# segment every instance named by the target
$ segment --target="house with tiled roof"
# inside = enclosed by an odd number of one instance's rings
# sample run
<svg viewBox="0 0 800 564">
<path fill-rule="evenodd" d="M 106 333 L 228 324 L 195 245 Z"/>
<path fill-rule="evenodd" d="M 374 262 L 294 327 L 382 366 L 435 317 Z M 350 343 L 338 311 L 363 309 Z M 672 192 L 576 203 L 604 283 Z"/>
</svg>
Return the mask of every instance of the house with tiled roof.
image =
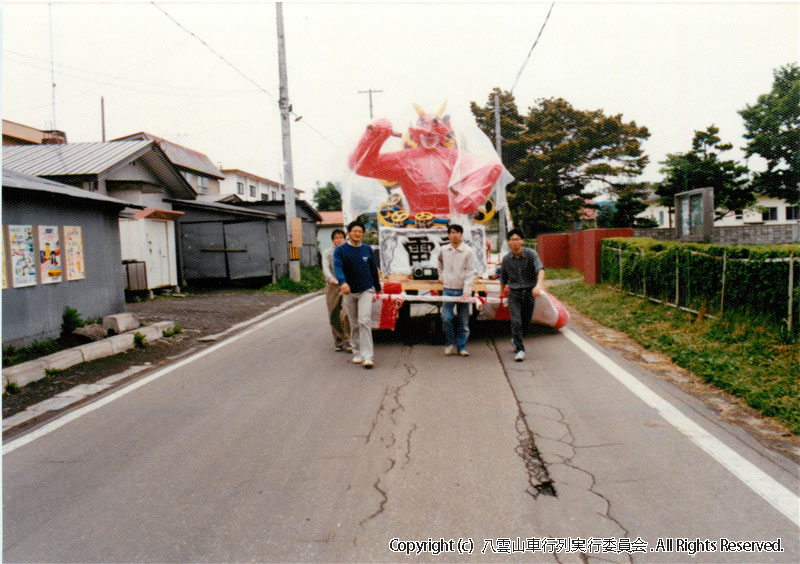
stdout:
<svg viewBox="0 0 800 564">
<path fill-rule="evenodd" d="M 121 141 L 142 140 L 155 141 L 175 166 L 197 193 L 203 195 L 207 194 L 212 195 L 220 194 L 220 181 L 224 180 L 225 176 L 212 162 L 205 154 L 146 132 L 140 132 L 118 138 L 111 141 Z"/>
</svg>

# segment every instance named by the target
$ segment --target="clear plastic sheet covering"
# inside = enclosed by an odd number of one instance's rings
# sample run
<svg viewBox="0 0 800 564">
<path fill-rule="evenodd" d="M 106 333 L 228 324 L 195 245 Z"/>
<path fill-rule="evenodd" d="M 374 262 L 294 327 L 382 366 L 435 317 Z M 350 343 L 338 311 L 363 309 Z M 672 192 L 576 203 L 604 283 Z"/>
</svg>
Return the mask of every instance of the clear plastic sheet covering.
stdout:
<svg viewBox="0 0 800 564">
<path fill-rule="evenodd" d="M 386 211 L 388 201 L 407 214 L 410 222 L 419 213 L 430 214 L 432 221 L 452 221 L 465 226 L 479 218 L 506 207 L 505 186 L 514 179 L 503 166 L 490 140 L 477 126 L 467 104 L 456 105 L 441 100 L 436 107 L 426 107 L 409 102 L 407 110 L 396 118 L 379 117 L 364 125 L 350 146 L 340 184 L 345 222 L 349 222 L 363 213 Z"/>
</svg>

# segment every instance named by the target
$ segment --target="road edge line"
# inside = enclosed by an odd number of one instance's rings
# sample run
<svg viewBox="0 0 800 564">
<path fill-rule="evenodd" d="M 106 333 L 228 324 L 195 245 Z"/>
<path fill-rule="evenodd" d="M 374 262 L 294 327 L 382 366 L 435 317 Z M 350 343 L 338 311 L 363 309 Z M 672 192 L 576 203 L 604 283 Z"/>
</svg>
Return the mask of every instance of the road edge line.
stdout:
<svg viewBox="0 0 800 564">
<path fill-rule="evenodd" d="M 800 498 L 765 472 L 736 452 L 681 412 L 677 408 L 648 387 L 586 340 L 567 328 L 561 328 L 562 334 L 640 399 L 653 408 L 672 426 L 713 458 L 751 489 L 781 513 L 797 525 L 797 516 L 800 511 Z"/>
<path fill-rule="evenodd" d="M 274 322 L 299 308 L 309 304 L 322 296 L 321 294 L 312 298 L 301 301 L 295 305 L 276 314 L 245 329 L 241 332 L 185 358 L 167 366 L 149 375 L 135 381 L 97 400 L 68 413 L 30 432 L 3 444 L 2 455 L 5 456 L 18 449 L 93 411 L 98 409 L 159 378 L 183 366 L 201 358 Z"/>
</svg>

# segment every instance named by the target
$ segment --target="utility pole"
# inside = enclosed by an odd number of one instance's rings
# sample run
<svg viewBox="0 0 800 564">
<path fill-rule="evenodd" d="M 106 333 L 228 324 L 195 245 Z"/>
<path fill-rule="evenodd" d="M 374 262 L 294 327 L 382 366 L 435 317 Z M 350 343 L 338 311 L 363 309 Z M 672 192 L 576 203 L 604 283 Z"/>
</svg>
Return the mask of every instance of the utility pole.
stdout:
<svg viewBox="0 0 800 564">
<path fill-rule="evenodd" d="M 105 142 L 106 141 L 105 118 L 104 101 L 104 97 L 101 96 L 101 121 L 102 137 L 102 141 Z"/>
<path fill-rule="evenodd" d="M 500 124 L 500 116 L 499 95 L 495 93 L 494 100 L 495 128 L 495 137 L 496 151 L 502 163 L 502 149 L 501 142 L 502 140 Z M 499 253 L 506 238 L 506 218 L 507 210 L 505 204 L 501 207 L 499 201 L 494 204 L 499 207 L 498 214 L 498 222 L 499 226 L 498 239 L 498 251 Z M 495 196 L 497 198 L 498 191 L 496 189 Z M 498 179 L 498 183 L 502 181 Z"/>
<path fill-rule="evenodd" d="M 289 102 L 284 33 L 282 10 L 282 2 L 277 2 L 276 8 L 279 66 L 279 106 L 281 114 L 282 144 L 283 154 L 285 196 L 285 216 L 287 239 L 289 250 L 289 274 L 291 279 L 296 282 L 300 281 L 300 267 L 299 254 L 302 243 L 302 231 L 300 218 L 296 218 L 295 200 L 291 151 L 290 120 L 291 106 Z"/>
<path fill-rule="evenodd" d="M 380 90 L 376 90 L 370 89 L 366 91 L 359 91 L 359 93 L 368 93 L 369 95 L 369 103 L 370 115 L 370 119 L 373 119 L 373 113 L 372 94 L 375 93 L 381 93 L 384 91 Z"/>
</svg>

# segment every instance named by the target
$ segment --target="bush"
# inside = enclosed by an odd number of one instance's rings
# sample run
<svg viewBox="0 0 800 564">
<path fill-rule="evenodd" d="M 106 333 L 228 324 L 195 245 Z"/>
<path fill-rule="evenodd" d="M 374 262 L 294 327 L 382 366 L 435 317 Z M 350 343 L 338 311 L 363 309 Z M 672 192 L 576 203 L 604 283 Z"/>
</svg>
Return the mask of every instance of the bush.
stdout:
<svg viewBox="0 0 800 564">
<path fill-rule="evenodd" d="M 800 326 L 800 245 L 724 245 L 659 241 L 647 238 L 612 238 L 603 240 L 601 246 L 601 274 L 602 280 L 623 290 L 663 301 L 678 306 L 720 315 L 735 311 L 778 325 L 783 324 L 789 333 L 797 333 Z M 788 330 L 789 304 L 789 259 L 792 255 L 794 272 L 792 298 L 792 330 Z"/>
<path fill-rule="evenodd" d="M 85 326 L 85 322 L 82 318 L 77 310 L 66 306 L 62 316 L 61 335 L 62 338 L 67 339 L 70 337 L 75 329 Z"/>
</svg>

